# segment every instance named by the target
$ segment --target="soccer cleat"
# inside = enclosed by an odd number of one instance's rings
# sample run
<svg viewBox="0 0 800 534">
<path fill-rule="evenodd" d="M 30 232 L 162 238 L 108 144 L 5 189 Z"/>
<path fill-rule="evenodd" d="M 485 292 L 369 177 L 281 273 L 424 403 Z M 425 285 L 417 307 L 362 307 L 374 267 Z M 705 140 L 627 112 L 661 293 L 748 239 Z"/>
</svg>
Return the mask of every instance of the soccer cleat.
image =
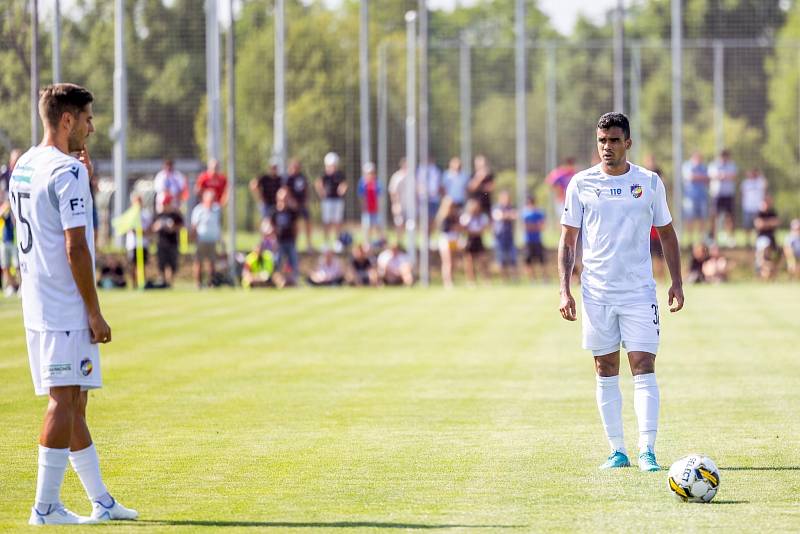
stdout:
<svg viewBox="0 0 800 534">
<path fill-rule="evenodd" d="M 639 467 L 641 471 L 650 472 L 660 471 L 662 469 L 657 462 L 654 453 L 649 447 L 639 454 L 638 461 Z"/>
<path fill-rule="evenodd" d="M 32 508 L 30 517 L 28 523 L 30 525 L 56 525 L 83 524 L 91 522 L 90 518 L 79 516 L 70 511 L 60 504 L 49 505 L 47 513 L 43 514 L 38 511 L 35 507 Z"/>
<path fill-rule="evenodd" d="M 627 455 L 621 451 L 614 451 L 608 458 L 599 468 L 604 469 L 630 467 L 629 459 Z"/>
<path fill-rule="evenodd" d="M 135 520 L 138 516 L 138 512 L 135 510 L 126 508 L 118 502 L 111 496 L 112 502 L 110 506 L 105 506 L 99 501 L 94 501 L 92 504 L 92 509 L 91 520 L 94 522 L 101 522 L 113 520 Z"/>
</svg>

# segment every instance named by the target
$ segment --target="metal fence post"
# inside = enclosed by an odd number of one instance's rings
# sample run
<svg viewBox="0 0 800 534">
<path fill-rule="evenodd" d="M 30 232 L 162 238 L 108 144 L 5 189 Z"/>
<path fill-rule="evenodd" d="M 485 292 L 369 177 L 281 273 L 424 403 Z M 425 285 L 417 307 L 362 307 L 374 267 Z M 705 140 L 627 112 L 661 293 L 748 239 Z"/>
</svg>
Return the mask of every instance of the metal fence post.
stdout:
<svg viewBox="0 0 800 534">
<path fill-rule="evenodd" d="M 417 148 L 416 99 L 416 21 L 417 15 L 415 11 L 410 11 L 405 14 L 406 26 L 406 53 L 407 57 L 406 74 L 406 147 L 407 176 L 405 186 L 405 193 L 406 225 L 408 253 L 412 264 L 416 263 L 416 152 Z"/>
</svg>

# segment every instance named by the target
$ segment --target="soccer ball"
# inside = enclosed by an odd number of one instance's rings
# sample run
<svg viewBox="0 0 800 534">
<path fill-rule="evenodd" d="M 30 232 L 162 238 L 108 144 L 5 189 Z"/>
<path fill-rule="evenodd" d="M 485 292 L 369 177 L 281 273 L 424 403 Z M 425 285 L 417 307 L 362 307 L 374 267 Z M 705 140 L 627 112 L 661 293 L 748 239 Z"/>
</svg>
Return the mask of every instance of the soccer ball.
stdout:
<svg viewBox="0 0 800 534">
<path fill-rule="evenodd" d="M 678 499 L 684 502 L 706 503 L 711 501 L 717 493 L 720 481 L 719 470 L 711 459 L 701 454 L 692 454 L 677 461 L 670 467 L 668 477 L 669 488 Z"/>
</svg>

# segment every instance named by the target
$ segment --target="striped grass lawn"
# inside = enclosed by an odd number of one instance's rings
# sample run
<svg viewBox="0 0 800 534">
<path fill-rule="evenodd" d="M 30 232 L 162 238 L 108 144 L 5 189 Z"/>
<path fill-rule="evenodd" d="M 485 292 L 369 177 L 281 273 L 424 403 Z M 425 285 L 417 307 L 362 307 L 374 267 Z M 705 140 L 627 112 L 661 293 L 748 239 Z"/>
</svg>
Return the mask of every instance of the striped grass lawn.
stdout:
<svg viewBox="0 0 800 534">
<path fill-rule="evenodd" d="M 687 289 L 687 309 L 676 315 L 662 315 L 662 345 L 657 366 L 662 395 L 662 416 L 657 452 L 663 466 L 692 451 L 705 452 L 721 466 L 721 489 L 712 505 L 689 505 L 675 502 L 667 490 L 666 473 L 644 474 L 634 468 L 602 473 L 595 468 L 608 454 L 595 404 L 591 357 L 579 347 L 579 325 L 559 319 L 556 287 L 481 287 L 474 289 L 230 291 L 119 292 L 100 295 L 115 341 L 102 349 L 105 388 L 91 395 L 89 414 L 108 487 L 122 502 L 141 511 L 138 524 L 84 527 L 89 532 L 219 531 L 224 532 L 389 532 L 408 529 L 466 532 L 800 531 L 800 285 L 733 285 Z M 45 402 L 32 394 L 18 299 L 0 300 L 0 531 L 23 532 L 35 489 L 36 439 Z M 636 433 L 630 373 L 624 369 L 622 382 L 628 447 L 635 448 Z M 67 473 L 62 500 L 77 513 L 90 511 L 76 476 Z"/>
</svg>

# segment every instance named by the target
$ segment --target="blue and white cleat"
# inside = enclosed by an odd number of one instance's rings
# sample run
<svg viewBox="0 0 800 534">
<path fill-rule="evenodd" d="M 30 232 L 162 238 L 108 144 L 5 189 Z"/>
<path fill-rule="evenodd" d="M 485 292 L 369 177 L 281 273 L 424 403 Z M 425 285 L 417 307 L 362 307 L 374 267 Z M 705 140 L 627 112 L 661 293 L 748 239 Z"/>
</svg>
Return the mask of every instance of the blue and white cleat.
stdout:
<svg viewBox="0 0 800 534">
<path fill-rule="evenodd" d="M 139 513 L 135 510 L 126 508 L 112 497 L 111 498 L 112 501 L 110 506 L 105 506 L 99 501 L 94 501 L 92 505 L 91 522 L 102 522 L 114 520 L 136 520 Z"/>
<path fill-rule="evenodd" d="M 598 468 L 602 470 L 615 468 L 630 467 L 630 463 L 629 459 L 627 455 L 621 451 L 613 451 L 608 459 Z"/>
<path fill-rule="evenodd" d="M 36 508 L 32 508 L 28 524 L 37 526 L 40 525 L 56 525 L 85 524 L 91 522 L 90 518 L 77 515 L 67 509 L 59 503 L 59 504 L 50 505 L 45 513 L 40 513 Z"/>
<path fill-rule="evenodd" d="M 641 471 L 648 472 L 654 472 L 662 470 L 657 461 L 654 452 L 649 447 L 639 454 L 638 461 L 639 467 Z"/>
</svg>

